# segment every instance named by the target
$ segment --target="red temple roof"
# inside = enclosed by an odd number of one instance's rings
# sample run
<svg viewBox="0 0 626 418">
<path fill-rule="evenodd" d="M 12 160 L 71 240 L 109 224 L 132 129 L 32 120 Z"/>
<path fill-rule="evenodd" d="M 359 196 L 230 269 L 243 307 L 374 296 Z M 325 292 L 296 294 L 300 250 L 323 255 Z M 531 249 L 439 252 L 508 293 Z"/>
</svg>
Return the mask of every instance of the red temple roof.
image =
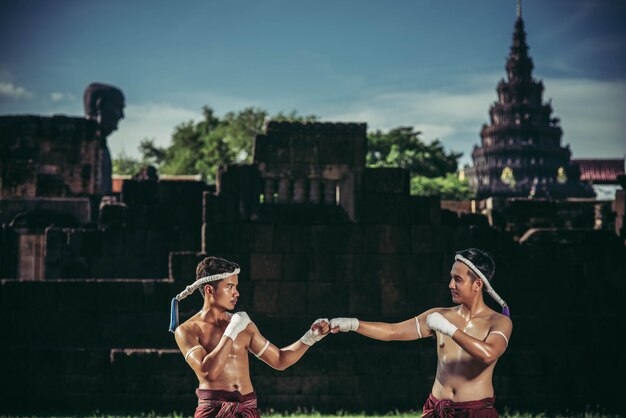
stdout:
<svg viewBox="0 0 626 418">
<path fill-rule="evenodd" d="M 617 176 L 625 174 L 625 162 L 624 157 L 620 159 L 573 159 L 572 163 L 579 165 L 581 174 L 580 181 L 590 181 L 597 184 L 617 184 Z"/>
</svg>

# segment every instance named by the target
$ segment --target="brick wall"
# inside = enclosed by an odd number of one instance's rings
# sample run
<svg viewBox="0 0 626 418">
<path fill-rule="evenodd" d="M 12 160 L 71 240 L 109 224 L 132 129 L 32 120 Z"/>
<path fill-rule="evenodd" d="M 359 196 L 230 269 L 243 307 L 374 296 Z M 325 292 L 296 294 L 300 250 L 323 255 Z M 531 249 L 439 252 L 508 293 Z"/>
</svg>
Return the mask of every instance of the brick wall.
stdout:
<svg viewBox="0 0 626 418">
<path fill-rule="evenodd" d="M 365 320 L 395 321 L 412 316 L 432 306 L 450 304 L 446 287 L 453 249 L 473 245 L 493 249 L 498 267 L 494 286 L 511 306 L 514 331 L 509 349 L 496 367 L 494 379 L 499 405 L 528 410 L 574 410 L 597 405 L 619 412 L 619 376 L 626 371 L 626 364 L 614 337 L 625 324 L 619 313 L 626 291 L 626 259 L 623 247 L 601 246 L 517 246 L 489 230 L 421 225 L 403 229 L 387 225 L 355 226 L 315 226 L 234 224 L 215 235 L 232 239 L 211 253 L 224 255 L 241 264 L 241 310 L 247 310 L 264 335 L 282 347 L 298 339 L 313 320 L 320 316 L 355 315 Z M 1 366 L 3 371 L 2 412 L 55 408 L 67 411 L 67 404 L 82 410 L 116 410 L 122 412 L 155 410 L 192 412 L 195 380 L 167 331 L 169 300 L 193 278 L 193 267 L 202 254 L 180 253 L 171 255 L 171 280 L 101 280 L 28 282 L 1 281 L 0 299 L 8 342 L 2 344 Z M 300 363 L 280 373 L 252 359 L 252 375 L 262 408 L 291 409 L 305 405 L 320 410 L 380 410 L 418 408 L 433 384 L 436 362 L 433 341 L 379 343 L 353 333 L 328 337 L 310 350 Z M 192 297 L 181 302 L 181 316 L 187 317 L 200 307 L 200 299 Z"/>
<path fill-rule="evenodd" d="M 62 196 L 74 194 L 95 194 L 100 180 L 99 165 L 102 157 L 100 141 L 96 137 L 96 123 L 82 118 L 60 116 L 46 117 L 25 115 L 27 116 L 0 116 L 0 152 L 4 157 L 0 163 L 0 196 L 11 197 Z"/>
</svg>

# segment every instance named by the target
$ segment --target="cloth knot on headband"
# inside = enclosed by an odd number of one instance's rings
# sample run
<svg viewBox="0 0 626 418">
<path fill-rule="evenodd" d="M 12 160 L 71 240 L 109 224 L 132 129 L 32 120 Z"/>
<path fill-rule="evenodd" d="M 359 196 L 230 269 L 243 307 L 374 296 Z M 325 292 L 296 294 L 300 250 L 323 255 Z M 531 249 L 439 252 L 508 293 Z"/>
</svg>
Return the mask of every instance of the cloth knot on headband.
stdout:
<svg viewBox="0 0 626 418">
<path fill-rule="evenodd" d="M 491 285 L 489 281 L 480 269 L 479 269 L 469 260 L 461 255 L 457 254 L 455 257 L 455 261 L 460 261 L 472 270 L 485 284 L 488 294 L 498 303 L 502 306 L 502 313 L 508 317 L 510 317 L 510 310 L 508 306 L 504 300 L 498 295 Z"/>
<path fill-rule="evenodd" d="M 208 283 L 224 279 L 226 278 L 240 273 L 240 269 L 238 268 L 233 271 L 203 277 L 197 280 L 186 288 L 172 299 L 171 304 L 170 324 L 169 331 L 173 333 L 179 324 L 179 317 L 178 302 L 186 298 L 202 286 Z"/>
</svg>

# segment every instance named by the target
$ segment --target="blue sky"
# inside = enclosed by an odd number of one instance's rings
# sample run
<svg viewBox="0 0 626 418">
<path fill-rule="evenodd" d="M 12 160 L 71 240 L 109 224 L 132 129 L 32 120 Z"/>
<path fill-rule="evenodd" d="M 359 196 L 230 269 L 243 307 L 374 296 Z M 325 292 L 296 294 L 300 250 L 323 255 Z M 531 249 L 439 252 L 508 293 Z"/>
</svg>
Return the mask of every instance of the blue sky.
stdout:
<svg viewBox="0 0 626 418">
<path fill-rule="evenodd" d="M 200 120 L 202 105 L 212 106 L 219 115 L 253 105 L 273 112 L 297 110 L 301 114 L 315 114 L 328 121 L 367 122 L 370 129 L 388 129 L 399 126 L 413 126 L 422 132 L 422 140 L 440 139 L 448 149 L 464 152 L 463 163 L 469 163 L 472 146 L 478 142 L 481 125 L 488 121 L 488 108 L 496 98 L 495 88 L 504 71 L 515 19 L 516 0 L 320 0 L 313 2 L 290 0 L 88 1 L 1 0 L 0 5 L 0 114 L 54 114 L 83 115 L 81 95 L 91 81 L 105 82 L 121 87 L 127 98 L 126 117 L 108 140 L 113 154 L 138 155 L 137 146 L 144 137 L 155 138 L 158 144 L 168 145 L 174 126 L 186 120 Z M 523 10 L 535 77 L 545 81 L 545 101 L 551 97 L 555 116 L 561 118 L 564 131 L 563 144 L 570 144 L 574 157 L 622 157 L 626 152 L 626 24 L 626 3 L 622 0 L 524 0 Z"/>
</svg>

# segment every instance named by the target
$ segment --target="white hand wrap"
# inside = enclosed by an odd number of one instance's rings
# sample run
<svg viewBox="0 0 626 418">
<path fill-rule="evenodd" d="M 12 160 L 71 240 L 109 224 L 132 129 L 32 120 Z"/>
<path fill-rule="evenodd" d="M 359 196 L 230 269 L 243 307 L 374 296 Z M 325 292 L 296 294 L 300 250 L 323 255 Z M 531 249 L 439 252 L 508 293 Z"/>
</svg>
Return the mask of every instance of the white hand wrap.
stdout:
<svg viewBox="0 0 626 418">
<path fill-rule="evenodd" d="M 326 336 L 321 334 L 319 330 L 315 330 L 309 329 L 300 339 L 301 342 L 309 346 L 311 346 Z M 322 318 L 315 320 L 311 327 L 316 324 L 323 322 L 329 322 L 327 318 Z"/>
<path fill-rule="evenodd" d="M 223 335 L 234 341 L 237 337 L 240 332 L 244 330 L 251 321 L 249 317 L 246 312 L 238 312 L 233 314 L 230 320 L 230 322 L 225 331 Z"/>
<path fill-rule="evenodd" d="M 435 312 L 436 313 L 429 314 L 426 319 L 426 324 L 431 330 L 440 332 L 445 335 L 452 337 L 455 332 L 458 328 L 451 323 L 446 319 L 439 313 Z"/>
<path fill-rule="evenodd" d="M 356 318 L 333 318 L 330 322 L 330 327 L 332 328 L 339 327 L 339 330 L 342 332 L 356 331 L 359 326 L 359 320 Z"/>
</svg>

